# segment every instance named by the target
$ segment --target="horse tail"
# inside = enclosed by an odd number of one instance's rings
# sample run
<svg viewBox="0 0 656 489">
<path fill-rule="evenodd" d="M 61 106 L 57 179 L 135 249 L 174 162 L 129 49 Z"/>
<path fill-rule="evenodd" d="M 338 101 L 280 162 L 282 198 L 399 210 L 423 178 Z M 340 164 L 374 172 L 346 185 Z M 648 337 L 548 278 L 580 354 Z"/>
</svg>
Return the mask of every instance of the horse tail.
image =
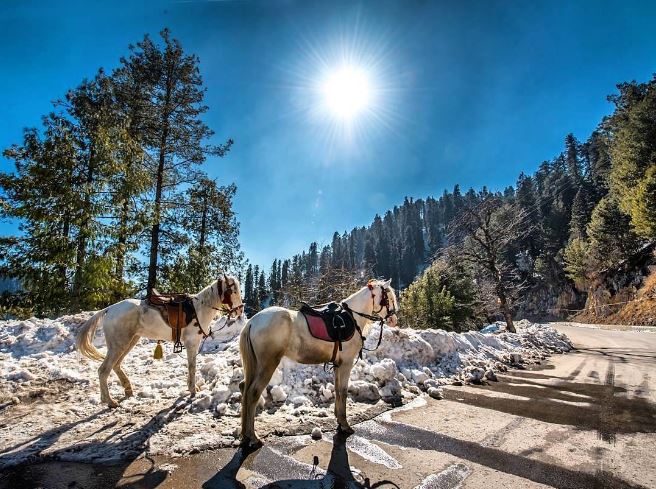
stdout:
<svg viewBox="0 0 656 489">
<path fill-rule="evenodd" d="M 104 357 L 95 347 L 93 344 L 93 338 L 98 327 L 102 321 L 107 311 L 107 308 L 96 313 L 81 326 L 77 334 L 76 341 L 76 348 L 81 354 L 91 359 L 102 361 Z"/>
<path fill-rule="evenodd" d="M 240 337 L 240 352 L 242 361 L 242 365 L 244 377 L 244 387 L 242 390 L 242 395 L 244 395 L 256 373 L 257 362 L 250 335 L 251 321 L 249 321 L 242 331 Z"/>
</svg>

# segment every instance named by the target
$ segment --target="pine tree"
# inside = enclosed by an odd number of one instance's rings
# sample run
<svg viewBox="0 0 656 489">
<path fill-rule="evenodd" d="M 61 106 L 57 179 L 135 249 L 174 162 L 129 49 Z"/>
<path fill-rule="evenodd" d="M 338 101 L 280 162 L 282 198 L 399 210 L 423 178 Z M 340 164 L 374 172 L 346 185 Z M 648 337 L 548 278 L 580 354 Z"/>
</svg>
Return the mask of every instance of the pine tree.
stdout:
<svg viewBox="0 0 656 489">
<path fill-rule="evenodd" d="M 268 292 L 266 286 L 266 279 L 264 271 L 259 275 L 257 291 L 258 308 L 266 307 L 265 304 L 266 298 L 267 300 Z"/>
<path fill-rule="evenodd" d="M 599 202 L 592 213 L 591 219 L 587 229 L 590 245 L 589 253 L 594 265 L 594 270 L 600 270 L 617 265 L 632 254 L 636 252 L 640 244 L 640 240 L 632 229 L 630 217 L 622 212 L 615 196 L 608 195 Z"/>
<path fill-rule="evenodd" d="M 244 300 L 245 304 L 251 311 L 255 310 L 254 289 L 255 291 L 253 268 L 251 264 L 249 264 L 246 273 L 244 283 Z"/>
<path fill-rule="evenodd" d="M 198 67 L 198 57 L 184 53 L 179 42 L 170 38 L 170 32 L 166 29 L 161 32 L 163 46 L 157 45 L 147 36 L 135 46 L 131 46 L 131 56 L 121 59 L 122 66 L 117 70 L 115 78 L 122 94 L 136 89 L 140 95 L 129 97 L 144 106 L 137 113 L 140 118 L 135 124 L 139 126 L 144 148 L 153 154 L 155 182 L 154 189 L 152 223 L 150 238 L 147 288 L 149 293 L 156 284 L 160 253 L 177 247 L 177 243 L 165 243 L 168 236 L 175 236 L 170 227 L 181 207 L 179 191 L 181 185 L 196 183 L 201 175 L 196 168 L 209 156 L 223 156 L 232 144 L 231 140 L 220 146 L 211 146 L 203 144 L 213 133 L 200 117 L 208 110 L 203 104 L 204 94 L 203 84 Z"/>
<path fill-rule="evenodd" d="M 656 207 L 656 194 L 644 191 L 651 186 L 646 180 L 653 178 L 652 168 L 656 167 L 656 76 L 647 83 L 639 84 L 635 82 L 618 84 L 619 94 L 611 97 L 616 107 L 615 113 L 606 120 L 605 126 L 612 134 L 610 148 L 612 167 L 610 177 L 611 189 L 617 197 L 621 209 L 630 216 L 633 224 L 644 237 L 651 238 L 656 236 L 655 230 L 656 226 L 650 223 L 650 209 Z M 636 192 L 636 188 L 644 190 Z"/>
</svg>

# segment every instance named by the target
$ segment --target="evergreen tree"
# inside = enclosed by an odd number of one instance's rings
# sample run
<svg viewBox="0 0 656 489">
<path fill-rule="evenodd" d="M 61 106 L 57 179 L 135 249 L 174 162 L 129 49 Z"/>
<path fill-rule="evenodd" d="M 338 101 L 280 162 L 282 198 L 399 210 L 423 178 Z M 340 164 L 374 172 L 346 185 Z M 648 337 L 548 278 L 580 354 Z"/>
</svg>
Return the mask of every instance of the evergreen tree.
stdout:
<svg viewBox="0 0 656 489">
<path fill-rule="evenodd" d="M 619 94 L 609 98 L 616 106 L 615 113 L 606 120 L 605 127 L 611 134 L 610 152 L 612 161 L 610 177 L 612 191 L 616 195 L 621 209 L 630 216 L 634 226 L 641 235 L 647 238 L 656 238 L 656 226 L 651 218 L 651 209 L 656 208 L 656 193 L 647 191 L 654 184 L 648 180 L 653 179 L 656 165 L 656 76 L 648 82 L 640 84 L 633 82 L 618 85 Z"/>
<path fill-rule="evenodd" d="M 590 243 L 589 253 L 595 270 L 601 270 L 608 267 L 613 267 L 637 251 L 640 245 L 640 240 L 631 227 L 630 217 L 623 213 L 619 207 L 619 203 L 614 196 L 608 195 L 602 199 L 594 209 L 587 231 Z"/>
<path fill-rule="evenodd" d="M 147 289 L 150 293 L 157 281 L 157 275 L 160 265 L 160 251 L 168 260 L 167 251 L 177 248 L 176 233 L 171 228 L 177 214 L 183 205 L 179 191 L 182 185 L 197 183 L 202 174 L 196 169 L 208 155 L 223 156 L 232 144 L 231 139 L 223 146 L 210 146 L 203 143 L 213 134 L 200 117 L 208 110 L 203 101 L 205 92 L 198 67 L 198 57 L 191 55 L 186 55 L 178 41 L 171 38 L 169 31 L 165 29 L 161 33 L 163 45 L 158 45 L 147 36 L 135 46 L 131 46 L 131 56 L 121 59 L 122 66 L 116 71 L 115 78 L 122 94 L 135 89 L 140 94 L 129 98 L 144 106 L 137 112 L 141 117 L 138 123 L 142 136 L 141 141 L 145 149 L 153 154 L 155 181 L 152 204 L 153 210 L 150 237 Z"/>
</svg>

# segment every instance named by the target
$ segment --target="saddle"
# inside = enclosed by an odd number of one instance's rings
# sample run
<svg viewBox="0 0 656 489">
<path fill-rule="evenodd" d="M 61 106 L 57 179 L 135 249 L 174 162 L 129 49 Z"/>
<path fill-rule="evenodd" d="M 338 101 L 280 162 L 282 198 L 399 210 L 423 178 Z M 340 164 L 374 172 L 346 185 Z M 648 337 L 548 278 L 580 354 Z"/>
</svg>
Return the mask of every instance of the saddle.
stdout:
<svg viewBox="0 0 656 489">
<path fill-rule="evenodd" d="M 181 334 L 182 329 L 192 323 L 196 318 L 196 313 L 191 296 L 183 293 L 161 294 L 153 288 L 152 293 L 145 299 L 148 305 L 159 310 L 164 320 L 172 330 L 172 341 L 174 341 L 174 353 L 178 353 L 182 351 Z"/>
<path fill-rule="evenodd" d="M 334 347 L 331 363 L 335 364 L 337 352 L 342 350 L 342 342 L 350 340 L 353 336 L 356 330 L 357 325 L 351 313 L 335 302 L 331 302 L 327 304 L 319 306 L 311 306 L 303 302 L 300 311 L 306 320 L 310 334 L 316 338 L 325 341 L 334 342 Z"/>
</svg>

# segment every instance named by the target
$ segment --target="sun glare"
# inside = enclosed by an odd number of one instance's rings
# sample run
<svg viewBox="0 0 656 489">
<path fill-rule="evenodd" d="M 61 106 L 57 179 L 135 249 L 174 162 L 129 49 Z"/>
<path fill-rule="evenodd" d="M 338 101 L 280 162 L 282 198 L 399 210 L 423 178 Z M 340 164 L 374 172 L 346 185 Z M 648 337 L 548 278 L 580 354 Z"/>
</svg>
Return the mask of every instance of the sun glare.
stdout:
<svg viewBox="0 0 656 489">
<path fill-rule="evenodd" d="M 327 77 L 322 87 L 325 103 L 329 111 L 335 116 L 342 119 L 349 120 L 353 118 L 368 107 L 370 103 L 372 91 L 366 71 L 359 68 L 350 66 L 346 66 L 339 69 Z"/>
</svg>

